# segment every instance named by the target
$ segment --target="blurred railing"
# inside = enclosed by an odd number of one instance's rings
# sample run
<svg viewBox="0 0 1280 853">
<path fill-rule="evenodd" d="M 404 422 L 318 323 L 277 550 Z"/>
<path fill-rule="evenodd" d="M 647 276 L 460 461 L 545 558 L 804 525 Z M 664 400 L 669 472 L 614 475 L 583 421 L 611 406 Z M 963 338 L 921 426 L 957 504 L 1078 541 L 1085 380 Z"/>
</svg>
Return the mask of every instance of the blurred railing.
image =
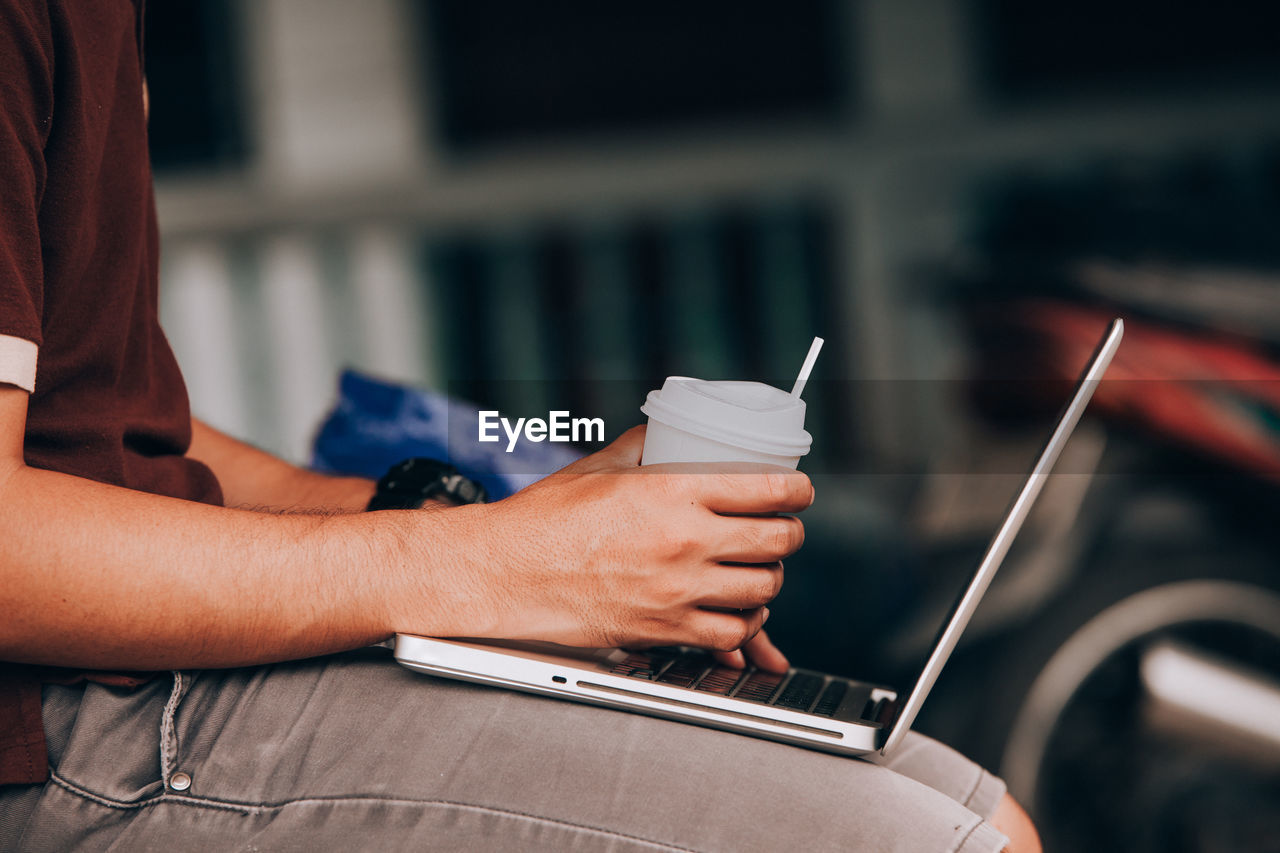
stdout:
<svg viewBox="0 0 1280 853">
<path fill-rule="evenodd" d="M 537 416 L 554 407 L 605 419 L 611 436 L 641 420 L 642 395 L 669 374 L 784 382 L 795 373 L 813 334 L 826 333 L 835 313 L 829 217 L 822 203 L 807 198 L 775 198 L 652 214 L 446 231 L 412 224 L 359 224 L 294 228 L 208 238 L 181 236 L 165 245 L 162 318 L 186 374 L 196 415 L 236 435 L 249 436 L 292 459 L 306 460 L 311 435 L 334 398 L 336 374 L 344 367 L 447 391 L 520 416 Z M 820 437 L 841 401 L 811 394 L 810 428 Z M 818 441 L 819 456 L 853 452 L 845 443 Z M 841 340 L 823 356 L 839 365 Z"/>
</svg>

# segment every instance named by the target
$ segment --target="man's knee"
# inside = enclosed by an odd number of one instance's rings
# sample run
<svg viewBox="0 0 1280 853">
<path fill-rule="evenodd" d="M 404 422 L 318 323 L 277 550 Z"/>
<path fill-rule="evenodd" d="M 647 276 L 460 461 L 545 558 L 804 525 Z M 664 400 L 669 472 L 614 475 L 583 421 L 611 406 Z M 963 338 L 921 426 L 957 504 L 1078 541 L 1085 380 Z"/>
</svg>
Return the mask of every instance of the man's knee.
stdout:
<svg viewBox="0 0 1280 853">
<path fill-rule="evenodd" d="M 991 820 L 992 824 L 1009 838 L 1009 845 L 1004 849 L 1010 853 L 1043 853 L 1037 831 L 1029 817 L 1017 802 L 1010 795 L 1005 794 L 999 804 Z"/>
</svg>

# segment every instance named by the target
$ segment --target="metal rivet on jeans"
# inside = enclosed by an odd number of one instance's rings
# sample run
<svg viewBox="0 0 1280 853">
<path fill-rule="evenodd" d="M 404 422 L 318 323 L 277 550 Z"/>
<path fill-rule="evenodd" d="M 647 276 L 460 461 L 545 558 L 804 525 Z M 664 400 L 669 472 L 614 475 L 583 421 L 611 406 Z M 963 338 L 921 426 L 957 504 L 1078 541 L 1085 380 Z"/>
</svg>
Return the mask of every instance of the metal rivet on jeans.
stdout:
<svg viewBox="0 0 1280 853">
<path fill-rule="evenodd" d="M 191 776 L 184 772 L 177 772 L 172 775 L 169 782 L 169 787 L 175 791 L 186 791 L 191 787 L 192 781 Z"/>
</svg>

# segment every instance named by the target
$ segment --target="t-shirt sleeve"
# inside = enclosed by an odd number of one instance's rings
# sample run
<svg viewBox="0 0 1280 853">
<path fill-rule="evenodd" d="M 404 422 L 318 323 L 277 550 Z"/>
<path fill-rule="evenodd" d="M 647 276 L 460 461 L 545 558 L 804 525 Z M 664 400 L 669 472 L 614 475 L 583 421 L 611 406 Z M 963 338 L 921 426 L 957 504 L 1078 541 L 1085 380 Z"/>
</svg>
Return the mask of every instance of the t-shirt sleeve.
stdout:
<svg viewBox="0 0 1280 853">
<path fill-rule="evenodd" d="M 34 387 L 36 356 L 42 340 L 43 268 L 38 219 L 46 175 L 43 153 L 52 120 L 53 61 L 49 21 L 46 4 L 24 0 L 0 0 L 0 382 L 17 385 L 29 391 Z"/>
</svg>

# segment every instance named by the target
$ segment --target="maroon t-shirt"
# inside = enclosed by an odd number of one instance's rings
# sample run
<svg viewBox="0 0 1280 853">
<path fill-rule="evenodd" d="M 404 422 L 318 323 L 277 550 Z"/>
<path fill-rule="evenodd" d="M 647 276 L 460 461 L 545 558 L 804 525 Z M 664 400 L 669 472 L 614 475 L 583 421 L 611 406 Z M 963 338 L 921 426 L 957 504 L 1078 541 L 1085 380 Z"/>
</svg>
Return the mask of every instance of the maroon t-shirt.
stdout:
<svg viewBox="0 0 1280 853">
<path fill-rule="evenodd" d="M 30 396 L 24 447 L 26 464 L 138 490 L 215 504 L 222 503 L 220 487 L 209 468 L 185 456 L 192 434 L 185 386 L 157 318 L 158 242 L 147 147 L 141 47 L 141 0 L 0 0 L 0 347 L 11 357 L 38 347 L 34 388 Z M 78 673 L 32 669 L 0 664 L 0 783 L 44 781 L 48 773 L 40 714 L 40 681 L 77 679 Z M 126 684 L 127 676 L 89 676 Z M 21 385 L 23 381 L 0 375 L 0 380 Z"/>
</svg>

